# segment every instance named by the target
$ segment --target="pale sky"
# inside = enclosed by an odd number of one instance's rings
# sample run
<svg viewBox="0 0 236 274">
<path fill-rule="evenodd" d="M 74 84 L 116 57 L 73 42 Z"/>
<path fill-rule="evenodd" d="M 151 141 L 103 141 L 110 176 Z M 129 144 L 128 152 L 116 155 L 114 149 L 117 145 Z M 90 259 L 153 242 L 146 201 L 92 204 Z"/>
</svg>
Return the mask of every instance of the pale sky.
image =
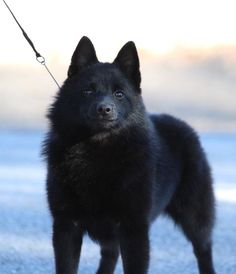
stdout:
<svg viewBox="0 0 236 274">
<path fill-rule="evenodd" d="M 78 41 L 83 35 L 87 35 L 94 43 L 100 61 L 112 61 L 123 44 L 130 40 L 134 41 L 138 48 L 148 50 L 158 54 L 167 53 L 179 47 L 205 47 L 209 48 L 219 45 L 229 45 L 236 44 L 236 0 L 150 0 L 140 1 L 120 0 L 116 1 L 100 0 L 85 0 L 81 1 L 71 0 L 61 1 L 57 0 L 42 0 L 38 1 L 26 0 L 7 0 L 7 2 L 41 54 L 51 61 L 56 60 L 63 63 L 68 61 Z M 0 1 L 0 20 L 1 32 L 0 55 L 0 64 L 29 64 L 33 62 L 34 55 L 2 1 Z"/>
</svg>

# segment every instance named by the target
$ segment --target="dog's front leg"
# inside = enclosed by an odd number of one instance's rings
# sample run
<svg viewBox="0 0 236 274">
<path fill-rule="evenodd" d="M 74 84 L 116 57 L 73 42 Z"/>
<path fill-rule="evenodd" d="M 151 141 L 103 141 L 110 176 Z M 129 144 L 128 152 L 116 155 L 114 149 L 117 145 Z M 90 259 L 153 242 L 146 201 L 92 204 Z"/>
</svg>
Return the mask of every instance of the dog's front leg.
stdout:
<svg viewBox="0 0 236 274">
<path fill-rule="evenodd" d="M 77 274 L 78 265 L 80 254 L 81 249 L 83 232 L 80 226 L 77 222 L 70 220 L 58 219 L 54 219 L 53 228 L 53 245 L 54 249 L 55 259 L 56 274 Z"/>
<path fill-rule="evenodd" d="M 137 223 L 136 224 L 130 222 L 125 224 L 121 225 L 120 236 L 120 246 L 123 265 L 124 271 L 125 274 L 146 274 L 148 270 L 149 260 L 149 245 L 148 226 L 147 224 Z"/>
</svg>

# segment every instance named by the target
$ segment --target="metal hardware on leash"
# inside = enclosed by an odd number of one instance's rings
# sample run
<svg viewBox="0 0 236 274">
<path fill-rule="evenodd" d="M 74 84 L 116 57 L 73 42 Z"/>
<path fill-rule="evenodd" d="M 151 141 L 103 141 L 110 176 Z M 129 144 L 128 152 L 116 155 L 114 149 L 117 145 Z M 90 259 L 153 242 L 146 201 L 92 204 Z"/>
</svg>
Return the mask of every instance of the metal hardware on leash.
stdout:
<svg viewBox="0 0 236 274">
<path fill-rule="evenodd" d="M 37 56 L 39 57 L 36 57 L 36 59 L 40 64 L 44 65 L 45 63 L 45 58 L 41 56 Z"/>
<path fill-rule="evenodd" d="M 4 3 L 7 8 L 11 14 L 17 24 L 21 30 L 24 37 L 27 41 L 33 50 L 36 56 L 36 60 L 42 65 L 43 65 L 55 83 L 58 87 L 60 90 L 60 86 L 53 75 L 50 71 L 46 64 L 45 58 L 37 51 L 33 43 L 23 28 L 18 21 L 8 5 L 5 0 L 3 0 Z"/>
</svg>

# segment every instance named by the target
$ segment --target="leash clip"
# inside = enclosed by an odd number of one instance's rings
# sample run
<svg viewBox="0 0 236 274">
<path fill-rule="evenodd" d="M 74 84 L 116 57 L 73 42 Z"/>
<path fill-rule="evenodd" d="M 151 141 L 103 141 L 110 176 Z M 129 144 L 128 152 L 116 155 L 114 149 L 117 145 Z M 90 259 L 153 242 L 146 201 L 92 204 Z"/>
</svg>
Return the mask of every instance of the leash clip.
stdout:
<svg viewBox="0 0 236 274">
<path fill-rule="evenodd" d="M 40 64 L 45 65 L 45 58 L 44 57 L 40 55 L 41 56 L 37 56 L 36 59 Z"/>
</svg>

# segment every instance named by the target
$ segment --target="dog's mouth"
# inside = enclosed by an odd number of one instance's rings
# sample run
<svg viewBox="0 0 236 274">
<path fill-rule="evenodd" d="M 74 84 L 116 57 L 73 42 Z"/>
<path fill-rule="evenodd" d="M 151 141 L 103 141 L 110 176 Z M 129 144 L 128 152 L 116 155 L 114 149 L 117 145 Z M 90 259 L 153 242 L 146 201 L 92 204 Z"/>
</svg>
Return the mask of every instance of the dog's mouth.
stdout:
<svg viewBox="0 0 236 274">
<path fill-rule="evenodd" d="M 109 118 L 110 119 L 106 118 L 99 118 L 95 119 L 96 124 L 100 127 L 110 129 L 108 128 L 113 128 L 116 124 L 117 126 L 118 119 L 116 118 L 111 118 L 113 119 Z"/>
<path fill-rule="evenodd" d="M 92 117 L 88 115 L 87 117 L 90 122 L 91 123 L 89 123 L 91 127 L 96 128 L 107 129 L 111 129 L 115 127 L 118 123 L 118 117 L 108 117 L 100 115 L 96 116 L 97 117 Z"/>
<path fill-rule="evenodd" d="M 98 121 L 104 122 L 104 123 L 108 122 L 112 122 L 117 120 L 117 116 L 112 117 L 108 117 L 100 115 L 95 118 L 94 119 Z"/>
</svg>

